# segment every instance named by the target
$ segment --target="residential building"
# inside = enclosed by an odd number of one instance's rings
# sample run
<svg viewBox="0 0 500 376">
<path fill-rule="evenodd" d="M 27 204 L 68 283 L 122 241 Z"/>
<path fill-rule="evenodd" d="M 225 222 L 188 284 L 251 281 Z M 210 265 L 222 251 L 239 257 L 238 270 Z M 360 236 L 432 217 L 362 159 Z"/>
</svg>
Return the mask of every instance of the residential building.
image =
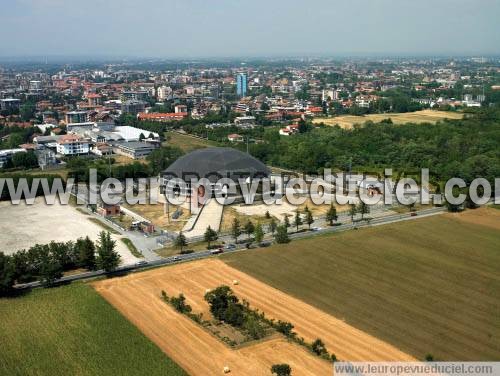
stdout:
<svg viewBox="0 0 500 376">
<path fill-rule="evenodd" d="M 245 73 L 238 73 L 236 77 L 237 93 L 238 96 L 242 97 L 246 96 L 247 92 L 247 83 L 248 85 L 247 78 L 247 74 Z"/>
<path fill-rule="evenodd" d="M 244 137 L 242 135 L 236 134 L 229 134 L 227 137 L 230 142 L 242 142 L 244 141 Z"/>
<path fill-rule="evenodd" d="M 89 141 L 77 135 L 69 134 L 68 135 L 64 135 L 59 138 L 57 142 L 57 153 L 66 156 L 80 155 L 89 154 L 90 148 Z"/>
<path fill-rule="evenodd" d="M 65 115 L 65 120 L 66 124 L 75 123 L 84 123 L 88 121 L 88 113 L 85 111 L 70 111 L 72 112 L 67 112 Z"/>
<path fill-rule="evenodd" d="M 174 121 L 177 120 L 181 120 L 188 116 L 188 112 L 177 112 L 173 113 L 139 113 L 137 118 L 141 121 L 147 120 L 149 121 L 164 122 Z"/>
<path fill-rule="evenodd" d="M 143 112 L 145 110 L 147 103 L 143 101 L 139 100 L 128 100 L 121 103 L 121 109 L 123 113 L 137 114 Z"/>
<path fill-rule="evenodd" d="M 21 99 L 10 98 L 6 98 L 4 99 L 0 99 L 0 110 L 3 111 L 8 111 L 19 110 L 21 101 L 19 100 Z"/>
<path fill-rule="evenodd" d="M 174 108 L 175 112 L 176 113 L 187 113 L 188 111 L 188 110 L 187 106 L 182 104 L 178 104 L 177 106 L 176 104 Z"/>
</svg>

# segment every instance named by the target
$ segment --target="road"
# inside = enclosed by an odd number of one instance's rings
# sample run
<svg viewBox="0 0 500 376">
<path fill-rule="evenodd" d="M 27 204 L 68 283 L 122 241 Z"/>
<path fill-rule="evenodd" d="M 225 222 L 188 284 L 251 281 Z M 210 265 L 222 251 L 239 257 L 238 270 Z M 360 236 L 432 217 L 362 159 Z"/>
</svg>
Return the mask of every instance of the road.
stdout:
<svg viewBox="0 0 500 376">
<path fill-rule="evenodd" d="M 289 234 L 290 239 L 297 239 L 338 232 L 365 227 L 369 227 L 410 220 L 440 214 L 446 211 L 446 207 L 436 207 L 429 209 L 419 211 L 417 216 L 410 215 L 410 213 L 390 215 L 373 219 L 369 221 L 353 223 L 348 223 L 336 226 L 321 228 L 315 231 L 311 231 Z M 149 268 L 189 261 L 201 259 L 215 256 L 209 250 L 205 250 L 189 254 L 179 255 L 151 260 L 140 261 L 136 264 L 119 267 L 113 272 L 110 275 L 143 270 Z M 63 277 L 56 282 L 63 283 L 89 279 L 101 276 L 108 274 L 102 270 L 97 270 Z M 40 287 L 41 283 L 37 281 L 29 283 L 17 285 L 16 288 L 23 289 Z M 229 250 L 224 250 L 224 253 L 233 253 L 248 249 L 244 244 L 238 244 L 235 249 Z"/>
</svg>

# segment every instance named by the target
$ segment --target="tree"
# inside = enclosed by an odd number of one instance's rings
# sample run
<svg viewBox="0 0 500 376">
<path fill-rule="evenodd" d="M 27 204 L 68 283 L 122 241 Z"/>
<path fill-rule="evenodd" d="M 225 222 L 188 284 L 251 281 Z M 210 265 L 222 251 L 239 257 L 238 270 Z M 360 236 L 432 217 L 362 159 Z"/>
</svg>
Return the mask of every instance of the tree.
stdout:
<svg viewBox="0 0 500 376">
<path fill-rule="evenodd" d="M 206 243 L 207 241 L 207 248 L 211 249 L 211 242 L 215 241 L 218 239 L 218 235 L 216 231 L 214 230 L 209 226 L 208 226 L 204 234 L 204 239 Z"/>
<path fill-rule="evenodd" d="M 300 230 L 299 229 L 299 226 L 302 225 L 302 221 L 301 216 L 299 210 L 297 210 L 295 215 L 294 224 L 296 227 L 296 231 Z"/>
<path fill-rule="evenodd" d="M 169 166 L 181 156 L 183 155 L 182 150 L 176 147 L 169 146 L 165 146 L 155 150 L 147 156 L 147 160 L 150 162 L 149 165 L 152 169 L 151 174 L 158 174 Z"/>
<path fill-rule="evenodd" d="M 259 339 L 263 338 L 265 336 L 266 332 L 264 328 L 257 318 L 256 319 L 253 315 L 249 315 L 246 319 L 243 325 L 243 327 L 248 333 L 250 337 L 256 340 Z"/>
<path fill-rule="evenodd" d="M 187 246 L 187 240 L 181 230 L 179 233 L 179 234 L 175 240 L 174 243 L 175 246 L 180 248 L 181 253 L 182 251 L 184 246 Z"/>
<path fill-rule="evenodd" d="M 274 235 L 275 232 L 277 228 L 277 224 L 274 218 L 272 218 L 269 225 L 269 228 L 272 234 Z"/>
<path fill-rule="evenodd" d="M 15 280 L 15 267 L 14 262 L 11 256 L 6 255 L 2 252 L 0 252 L 0 296 L 5 296 L 12 292 Z"/>
<path fill-rule="evenodd" d="M 192 311 L 192 307 L 185 302 L 185 297 L 181 292 L 178 297 L 172 296 L 174 297 L 168 298 L 170 303 L 178 312 L 183 313 L 189 313 Z"/>
<path fill-rule="evenodd" d="M 361 213 L 361 219 L 364 219 L 364 215 L 369 213 L 370 211 L 370 207 L 365 202 L 361 201 L 359 205 L 359 207 L 358 212 Z"/>
<path fill-rule="evenodd" d="M 250 237 L 253 233 L 255 231 L 255 227 L 253 223 L 249 220 L 246 224 L 244 228 L 245 232 L 248 236 L 248 239 L 250 239 Z"/>
<path fill-rule="evenodd" d="M 312 215 L 312 212 L 308 209 L 307 205 L 305 209 L 306 217 L 306 222 L 308 226 L 308 227 L 310 231 L 311 225 L 314 221 L 314 219 Z"/>
<path fill-rule="evenodd" d="M 144 134 L 142 132 L 139 137 L 139 141 L 142 141 L 146 138 Z"/>
<path fill-rule="evenodd" d="M 285 225 L 280 225 L 282 226 L 278 226 L 276 231 L 275 238 L 276 242 L 279 244 L 284 244 L 289 242 L 290 240 L 288 236 L 287 227 L 286 229 Z"/>
<path fill-rule="evenodd" d="M 354 222 L 354 217 L 357 213 L 357 209 L 355 205 L 353 204 L 349 206 L 351 207 L 350 208 L 349 213 L 351 217 L 351 221 Z"/>
<path fill-rule="evenodd" d="M 271 373 L 276 375 L 279 376 L 290 376 L 291 374 L 291 367 L 287 364 L 274 364 L 271 368 Z"/>
<path fill-rule="evenodd" d="M 45 247 L 46 253 L 42 256 L 39 268 L 39 279 L 43 286 L 48 287 L 52 285 L 55 281 L 63 276 L 63 269 L 61 265 L 53 256 L 48 253 L 48 247 Z"/>
<path fill-rule="evenodd" d="M 311 350 L 316 354 L 320 356 L 328 353 L 325 344 L 320 340 L 322 339 L 316 339 L 311 345 Z"/>
<path fill-rule="evenodd" d="M 241 233 L 240 223 L 238 219 L 236 218 L 234 218 L 231 229 L 231 233 L 234 239 L 235 239 L 235 243 L 237 243 L 238 239 L 242 232 Z"/>
<path fill-rule="evenodd" d="M 268 210 L 267 212 L 266 210 L 265 215 L 266 220 L 267 219 L 271 219 L 271 216 Z"/>
<path fill-rule="evenodd" d="M 332 225 L 333 227 L 333 222 L 338 220 L 338 217 L 336 208 L 333 203 L 332 203 L 327 213 L 326 214 L 326 219 L 331 227 Z"/>
<path fill-rule="evenodd" d="M 90 270 L 94 269 L 96 264 L 95 251 L 95 246 L 91 239 L 87 236 L 86 238 L 78 238 L 74 246 L 76 255 L 78 259 L 77 262 L 78 266 L 83 267 Z"/>
<path fill-rule="evenodd" d="M 434 357 L 433 355 L 429 353 L 430 354 L 426 354 L 425 359 L 425 361 L 431 362 L 434 361 Z"/>
<path fill-rule="evenodd" d="M 11 159 L 13 168 L 14 167 L 31 168 L 38 167 L 38 159 L 36 155 L 33 151 L 30 151 L 26 152 L 19 152 L 14 154 Z"/>
<path fill-rule="evenodd" d="M 263 229 L 261 224 L 259 222 L 255 228 L 254 232 L 254 236 L 255 240 L 257 243 L 261 243 L 264 237 L 264 234 Z"/>
<path fill-rule="evenodd" d="M 115 250 L 116 245 L 116 241 L 111 239 L 111 235 L 109 232 L 101 231 L 99 234 L 99 238 L 96 249 L 97 251 L 97 258 L 96 263 L 99 268 L 109 272 L 115 269 L 119 265 L 121 257 Z"/>
<path fill-rule="evenodd" d="M 230 287 L 222 285 L 206 293 L 204 299 L 209 303 L 211 314 L 217 319 L 225 322 L 231 325 L 239 327 L 243 325 L 245 317 L 243 307 L 239 302 L 238 298 L 234 295 Z"/>
<path fill-rule="evenodd" d="M 294 326 L 289 322 L 278 320 L 277 324 L 275 326 L 276 330 L 281 333 L 288 337 L 289 337 L 292 335 Z"/>
<path fill-rule="evenodd" d="M 290 225 L 289 216 L 286 214 L 285 213 L 284 220 L 284 225 L 286 229 L 290 227 Z"/>
</svg>

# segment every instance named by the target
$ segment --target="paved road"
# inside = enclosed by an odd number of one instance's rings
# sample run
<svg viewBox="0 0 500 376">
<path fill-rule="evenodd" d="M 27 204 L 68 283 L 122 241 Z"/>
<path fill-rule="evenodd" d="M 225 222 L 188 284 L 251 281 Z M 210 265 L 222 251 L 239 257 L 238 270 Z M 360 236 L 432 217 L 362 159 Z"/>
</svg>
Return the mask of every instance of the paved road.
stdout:
<svg viewBox="0 0 500 376">
<path fill-rule="evenodd" d="M 314 231 L 297 233 L 292 233 L 288 236 L 292 239 L 306 238 L 321 234 L 325 234 L 350 230 L 356 228 L 368 227 L 415 219 L 440 214 L 447 210 L 443 207 L 437 207 L 420 211 L 417 216 L 412 216 L 408 213 L 404 214 L 396 214 L 372 219 L 370 222 L 348 223 L 339 226 L 320 228 Z M 132 272 L 154 267 L 201 259 L 214 256 L 213 251 L 205 250 L 199 252 L 183 255 L 179 255 L 148 261 L 144 260 L 139 262 L 134 265 L 123 266 L 116 269 L 112 274 L 119 274 L 125 272 Z M 106 274 L 103 270 L 99 270 L 63 277 L 57 281 L 61 283 L 88 279 L 98 277 Z M 17 285 L 18 289 L 41 287 L 40 281 Z M 238 244 L 235 249 L 224 250 L 224 253 L 232 253 L 247 250 L 243 244 Z"/>
</svg>

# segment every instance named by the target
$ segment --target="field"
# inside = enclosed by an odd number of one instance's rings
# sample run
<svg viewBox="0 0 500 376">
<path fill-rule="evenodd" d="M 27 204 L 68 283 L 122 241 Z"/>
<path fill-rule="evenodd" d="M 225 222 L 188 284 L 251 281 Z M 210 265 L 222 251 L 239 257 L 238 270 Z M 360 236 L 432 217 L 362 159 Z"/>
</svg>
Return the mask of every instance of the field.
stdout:
<svg viewBox="0 0 500 376">
<path fill-rule="evenodd" d="M 500 275 L 497 270 L 500 263 L 500 245 L 499 215 L 495 209 L 483 208 L 455 215 L 448 214 L 401 223 L 302 240 L 261 250 L 223 256 L 224 261 L 268 284 L 323 310 L 353 326 L 387 342 L 420 359 L 430 352 L 438 360 L 500 360 Z"/>
<path fill-rule="evenodd" d="M 0 203 L 0 232 L 2 239 L 0 250 L 7 254 L 39 244 L 46 244 L 52 241 L 74 241 L 78 238 L 88 236 L 93 240 L 98 239 L 98 233 L 106 229 L 104 224 L 95 218 L 83 213 L 70 205 L 62 205 L 58 203 L 53 205 L 46 205 L 43 198 L 39 197 L 33 205 L 20 204 L 15 206 L 6 201 Z M 121 241 L 117 241 L 117 250 L 121 255 L 123 263 L 128 264 L 136 262 L 136 258 L 132 255 L 127 247 Z M 112 235 L 113 240 L 117 240 L 121 237 Z"/>
<path fill-rule="evenodd" d="M 343 322 L 305 303 L 267 285 L 246 274 L 239 271 L 216 259 L 211 259 L 167 267 L 114 279 L 98 281 L 94 285 L 101 294 L 176 362 L 192 375 L 213 375 L 221 373 L 224 366 L 229 366 L 234 375 L 268 375 L 272 364 L 285 362 L 291 366 L 295 375 L 330 375 L 332 371 L 331 364 L 313 355 L 303 348 L 280 337 L 243 347 L 236 350 L 230 348 L 185 316 L 178 313 L 170 306 L 161 300 L 161 291 L 165 290 L 169 296 L 177 295 L 182 292 L 195 313 L 203 313 L 204 317 L 209 318 L 208 304 L 202 299 L 207 290 L 223 284 L 230 285 L 240 299 L 247 299 L 252 307 L 265 312 L 268 317 L 292 322 L 298 334 L 310 342 L 319 337 L 324 341 L 328 349 L 341 359 L 358 360 L 407 360 L 412 358 L 393 347 L 348 325 Z M 232 285 L 234 280 L 238 280 L 238 285 Z"/>
<path fill-rule="evenodd" d="M 88 285 L 74 284 L 69 286 L 51 289 L 37 290 L 24 296 L 10 299 L 0 299 L 0 349 L 0 374 L 5 375 L 133 375 L 186 375 L 181 369 L 163 354 L 160 350 Z"/>
<path fill-rule="evenodd" d="M 344 115 L 332 118 L 318 118 L 313 121 L 315 124 L 323 122 L 327 125 L 333 125 L 338 124 L 341 128 L 348 129 L 352 128 L 356 124 L 362 124 L 368 121 L 372 121 L 376 123 L 389 118 L 396 124 L 402 124 L 410 122 L 415 123 L 435 123 L 441 120 L 448 119 L 461 119 L 464 114 L 451 112 L 427 110 L 405 113 L 370 114 L 363 116 Z"/>
<path fill-rule="evenodd" d="M 210 141 L 186 135 L 176 132 L 166 132 L 167 142 L 167 146 L 174 146 L 178 147 L 186 153 L 190 152 L 197 149 L 204 148 L 212 146 L 215 146 L 215 143 Z"/>
</svg>

